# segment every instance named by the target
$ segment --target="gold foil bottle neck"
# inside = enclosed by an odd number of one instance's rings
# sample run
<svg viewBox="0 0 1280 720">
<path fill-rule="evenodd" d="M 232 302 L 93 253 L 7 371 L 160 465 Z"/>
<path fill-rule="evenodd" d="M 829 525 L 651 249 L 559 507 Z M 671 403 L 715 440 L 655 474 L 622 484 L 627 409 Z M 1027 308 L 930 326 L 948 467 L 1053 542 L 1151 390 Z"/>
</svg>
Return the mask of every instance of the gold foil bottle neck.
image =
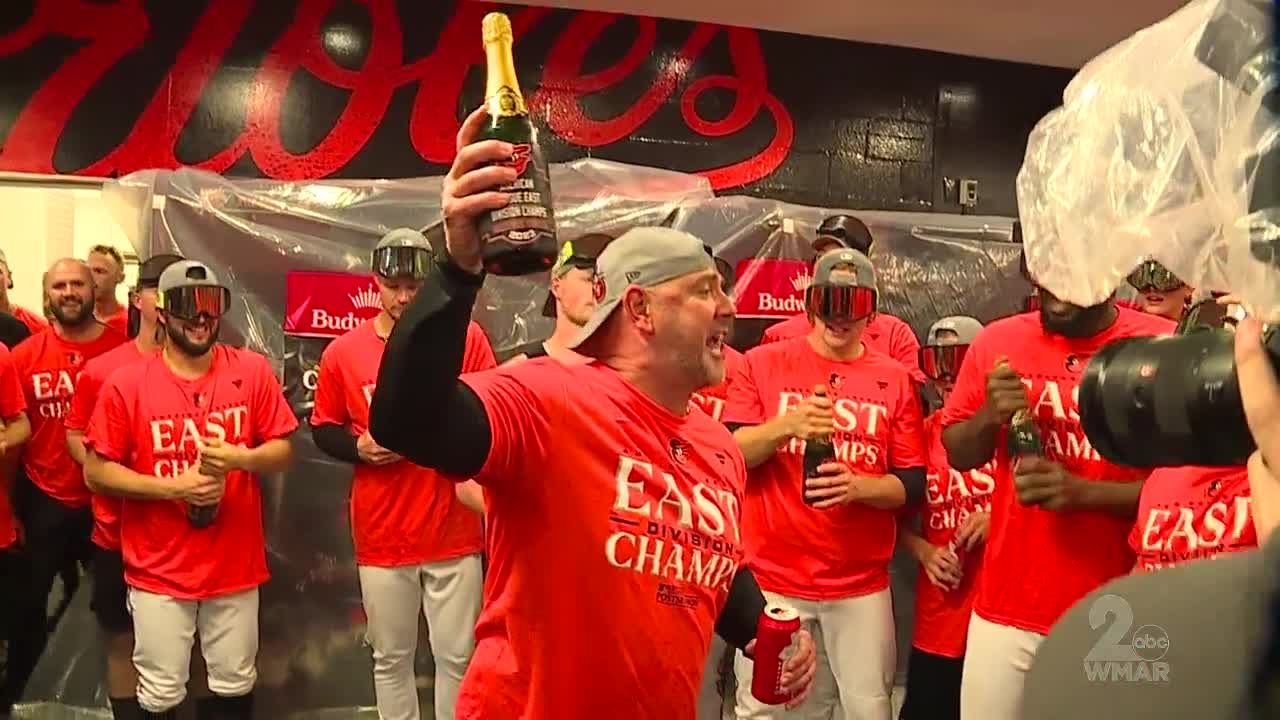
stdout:
<svg viewBox="0 0 1280 720">
<path fill-rule="evenodd" d="M 497 42 L 508 43 L 513 43 L 513 33 L 510 19 L 503 13 L 494 12 L 486 15 L 482 22 L 482 31 L 483 41 L 486 45 Z"/>
</svg>

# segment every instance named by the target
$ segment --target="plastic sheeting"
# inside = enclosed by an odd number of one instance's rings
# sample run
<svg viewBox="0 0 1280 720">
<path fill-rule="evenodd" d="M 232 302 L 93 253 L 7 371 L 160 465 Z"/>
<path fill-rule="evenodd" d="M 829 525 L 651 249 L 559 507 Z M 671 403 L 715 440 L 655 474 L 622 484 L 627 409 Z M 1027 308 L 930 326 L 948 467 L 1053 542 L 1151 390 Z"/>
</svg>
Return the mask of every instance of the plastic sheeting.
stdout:
<svg viewBox="0 0 1280 720">
<path fill-rule="evenodd" d="M 1258 162 L 1277 148 L 1274 48 L 1267 0 L 1194 0 L 1169 18 L 1130 37 L 1089 62 L 1065 89 L 1063 106 L 1047 115 L 1032 132 L 1016 185 L 1030 271 L 1049 291 L 1080 305 L 1104 300 L 1137 264 L 1150 255 L 1195 287 L 1236 292 L 1257 308 L 1269 312 L 1280 310 L 1280 260 L 1274 178 L 1277 157 Z"/>
<path fill-rule="evenodd" d="M 232 289 L 235 308 L 224 320 L 222 341 L 264 352 L 279 372 L 290 404 L 304 423 L 311 410 L 317 362 L 328 338 L 377 311 L 367 267 L 370 251 L 383 231 L 400 226 L 432 228 L 427 235 L 438 244 L 440 178 L 298 183 L 228 179 L 196 170 L 141 172 L 107 184 L 103 192 L 113 218 L 123 227 L 142 257 L 172 251 L 209 263 Z M 761 311 L 759 293 L 766 288 L 782 308 L 804 288 L 813 232 L 822 218 L 835 213 L 855 214 L 868 224 L 877 241 L 872 255 L 879 274 L 883 309 L 907 320 L 920 335 L 937 317 L 964 312 L 988 320 L 1017 311 L 1030 289 L 1019 273 L 1020 249 L 1009 243 L 1010 219 L 812 208 L 746 197 L 715 198 L 704 180 L 695 176 L 592 160 L 553 167 L 552 178 L 561 240 L 589 231 L 615 233 L 640 224 L 668 224 L 699 235 L 736 269 L 739 306 L 757 317 L 738 319 L 734 342 L 741 348 L 755 343 L 766 324 L 794 313 L 786 309 Z M 351 469 L 320 454 L 305 430 L 295 436 L 296 462 L 285 476 L 264 479 L 265 520 L 272 579 L 262 590 L 259 702 L 261 717 L 313 717 L 324 708 L 333 717 L 352 717 L 373 704 L 371 665 L 363 640 L 363 619 L 350 539 L 347 504 Z M 81 597 L 54 637 L 18 717 L 84 717 L 85 708 L 105 708 L 100 647 L 94 641 L 93 622 Z M 539 314 L 547 291 L 546 276 L 488 279 L 475 313 L 498 352 L 548 335 L 552 322 Z M 894 585 L 903 667 L 907 658 L 916 569 L 907 558 L 895 560 Z M 426 642 L 420 642 L 419 671 L 424 717 L 430 717 L 431 660 Z"/>
</svg>

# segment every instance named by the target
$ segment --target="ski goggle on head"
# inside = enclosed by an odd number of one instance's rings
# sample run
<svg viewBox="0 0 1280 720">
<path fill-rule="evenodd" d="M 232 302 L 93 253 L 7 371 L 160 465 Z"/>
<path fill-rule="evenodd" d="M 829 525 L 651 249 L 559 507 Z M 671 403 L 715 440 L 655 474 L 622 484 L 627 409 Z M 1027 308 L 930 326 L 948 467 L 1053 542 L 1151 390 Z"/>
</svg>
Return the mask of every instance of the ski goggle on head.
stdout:
<svg viewBox="0 0 1280 720">
<path fill-rule="evenodd" d="M 878 300 L 877 289 L 861 286 L 823 284 L 808 286 L 805 297 L 807 312 L 825 322 L 854 322 L 865 318 L 876 312 Z"/>
<path fill-rule="evenodd" d="M 432 259 L 431 251 L 423 247 L 405 246 L 401 245 L 376 248 L 373 253 L 372 264 L 374 273 L 381 277 L 390 279 L 407 277 L 417 279 L 426 278 Z"/>
<path fill-rule="evenodd" d="M 936 381 L 946 379 L 954 380 L 958 374 L 969 345 L 956 343 L 952 344 L 925 345 L 920 348 L 918 356 L 919 366 L 923 374 L 930 379 Z"/>
<path fill-rule="evenodd" d="M 1128 285 L 1141 292 L 1145 291 L 1168 292 L 1184 287 L 1184 282 L 1158 262 L 1148 260 L 1139 265 L 1127 278 Z"/>
<path fill-rule="evenodd" d="M 171 316 L 184 320 L 194 320 L 202 316 L 214 319 L 222 317 L 230 308 L 230 290 L 224 287 L 213 285 L 185 285 L 166 290 L 158 295 L 158 307 Z"/>
</svg>

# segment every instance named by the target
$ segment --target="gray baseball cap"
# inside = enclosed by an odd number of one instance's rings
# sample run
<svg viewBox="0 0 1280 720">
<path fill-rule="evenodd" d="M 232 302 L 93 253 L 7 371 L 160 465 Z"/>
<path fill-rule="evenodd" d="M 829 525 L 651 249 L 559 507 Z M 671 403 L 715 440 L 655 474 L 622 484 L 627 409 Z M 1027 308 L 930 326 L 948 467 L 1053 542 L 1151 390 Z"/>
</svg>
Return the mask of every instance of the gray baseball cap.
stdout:
<svg viewBox="0 0 1280 720">
<path fill-rule="evenodd" d="M 167 266 L 160 275 L 158 282 L 158 289 L 161 294 L 173 289 L 185 287 L 214 286 L 221 287 L 221 283 L 214 272 L 206 265 L 198 261 L 188 260 L 183 260 Z"/>
<path fill-rule="evenodd" d="M 387 248 L 405 247 L 410 248 L 431 249 L 430 243 L 422 232 L 411 228 L 396 228 L 384 234 L 375 247 L 375 251 Z"/>
<path fill-rule="evenodd" d="M 714 260 L 705 252 L 703 241 L 688 233 L 664 227 L 642 227 L 630 230 L 611 242 L 597 258 L 594 280 L 596 306 L 590 319 L 568 346 L 572 350 L 587 341 L 608 319 L 620 303 L 627 288 L 632 286 L 649 288 L 692 273 L 715 269 Z"/>
<path fill-rule="evenodd" d="M 943 317 L 931 325 L 927 334 L 926 345 L 966 345 L 971 344 L 983 328 L 982 323 L 973 317 L 960 315 Z M 938 340 L 938 332 L 949 331 L 956 334 L 958 338 Z"/>
<path fill-rule="evenodd" d="M 877 289 L 876 274 L 873 266 L 867 256 L 857 250 L 842 248 L 826 252 L 819 258 L 814 268 L 811 286 L 861 287 Z M 842 265 L 852 266 L 853 273 L 846 271 L 833 274 Z"/>
</svg>

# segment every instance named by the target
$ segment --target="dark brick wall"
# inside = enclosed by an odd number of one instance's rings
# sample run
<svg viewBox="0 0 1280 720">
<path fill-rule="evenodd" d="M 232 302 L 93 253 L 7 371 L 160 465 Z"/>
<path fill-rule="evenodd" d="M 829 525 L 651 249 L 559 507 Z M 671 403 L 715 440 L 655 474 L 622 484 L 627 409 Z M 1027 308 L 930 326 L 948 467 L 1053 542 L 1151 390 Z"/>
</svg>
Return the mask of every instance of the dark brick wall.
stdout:
<svg viewBox="0 0 1280 720">
<path fill-rule="evenodd" d="M 231 174 L 283 178 L 437 175 L 444 170 L 458 117 L 481 100 L 484 82 L 478 18 L 493 7 L 477 3 L 368 1 L 272 0 L 145 1 L 140 13 L 125 3 L 92 3 L 96 17 L 85 19 L 71 0 L 20 0 L 0 10 L 0 36 L 27 38 L 0 56 L 0 170 L 108 175 L 189 164 Z M 861 208 L 958 212 L 958 180 L 979 180 L 979 213 L 1012 214 L 1015 210 L 1013 183 L 1030 128 L 1057 103 L 1070 72 L 910 50 L 663 20 L 523 8 L 513 9 L 521 83 L 535 105 L 547 153 L 553 161 L 589 156 L 708 174 L 718 191 L 761 195 L 807 204 Z M 208 83 L 189 81 L 212 68 Z M 381 68 L 360 75 L 378 57 Z"/>
</svg>

